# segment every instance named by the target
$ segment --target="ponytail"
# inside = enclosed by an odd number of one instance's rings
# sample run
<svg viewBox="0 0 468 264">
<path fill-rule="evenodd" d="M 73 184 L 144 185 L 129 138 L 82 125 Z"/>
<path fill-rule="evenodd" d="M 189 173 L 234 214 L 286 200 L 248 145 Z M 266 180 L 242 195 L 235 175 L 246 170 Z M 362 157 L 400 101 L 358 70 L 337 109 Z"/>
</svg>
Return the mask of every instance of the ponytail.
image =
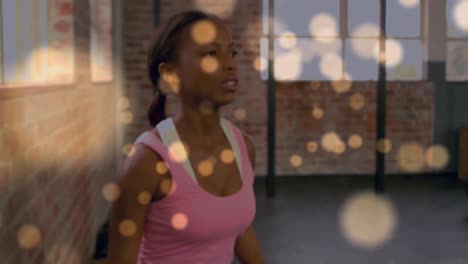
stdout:
<svg viewBox="0 0 468 264">
<path fill-rule="evenodd" d="M 166 97 L 167 97 L 164 93 L 160 92 L 156 92 L 156 93 L 157 94 L 153 95 L 153 99 L 149 108 L 148 113 L 148 117 L 147 117 L 150 123 L 151 127 L 155 127 L 159 122 L 163 121 L 166 117 L 166 113 L 165 109 L 166 103 Z"/>
</svg>

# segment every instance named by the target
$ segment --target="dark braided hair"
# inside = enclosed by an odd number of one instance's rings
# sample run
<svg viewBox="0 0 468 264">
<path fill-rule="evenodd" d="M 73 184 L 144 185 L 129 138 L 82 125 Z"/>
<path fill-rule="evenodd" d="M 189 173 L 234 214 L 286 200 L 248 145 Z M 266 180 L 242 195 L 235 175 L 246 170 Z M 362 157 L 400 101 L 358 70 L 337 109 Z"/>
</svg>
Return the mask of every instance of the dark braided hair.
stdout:
<svg viewBox="0 0 468 264">
<path fill-rule="evenodd" d="M 153 93 L 154 98 L 149 108 L 147 117 L 151 126 L 153 127 L 166 118 L 165 108 L 166 102 L 166 95 L 162 93 L 159 84 L 160 75 L 159 70 L 159 64 L 173 62 L 177 61 L 178 57 L 177 51 L 180 46 L 180 41 L 182 30 L 200 20 L 209 19 L 221 21 L 220 18 L 215 15 L 195 10 L 178 13 L 174 15 L 164 22 L 165 23 L 158 28 L 152 42 L 148 53 L 147 68 L 149 78 L 154 88 Z"/>
</svg>

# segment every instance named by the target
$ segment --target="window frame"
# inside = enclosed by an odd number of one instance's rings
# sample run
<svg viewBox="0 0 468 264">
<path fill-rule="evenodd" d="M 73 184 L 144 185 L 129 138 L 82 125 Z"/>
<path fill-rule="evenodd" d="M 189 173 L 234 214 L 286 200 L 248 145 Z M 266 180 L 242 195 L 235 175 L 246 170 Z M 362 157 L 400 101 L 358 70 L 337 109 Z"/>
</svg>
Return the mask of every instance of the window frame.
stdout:
<svg viewBox="0 0 468 264">
<path fill-rule="evenodd" d="M 115 0 L 109 0 L 110 5 L 110 9 L 111 15 L 110 20 L 111 26 L 110 32 L 111 50 L 110 52 L 112 60 L 110 68 L 111 79 L 107 80 L 93 80 L 93 59 L 92 54 L 93 56 L 92 49 L 92 30 L 96 26 L 92 24 L 93 18 L 91 17 L 93 14 L 93 9 L 92 11 L 93 6 L 90 2 L 97 3 L 99 2 L 94 0 L 89 0 L 90 27 L 89 44 L 89 78 L 91 83 L 96 84 L 109 84 L 114 82 L 116 78 L 115 73 L 116 68 L 114 63 L 115 59 L 115 43 L 113 42 L 114 38 L 114 10 Z M 97 18 L 99 19 L 99 15 Z M 97 32 L 98 34 L 101 32 Z"/>
<path fill-rule="evenodd" d="M 73 20 L 71 29 L 73 37 L 73 60 L 74 68 L 72 73 L 72 77 L 69 81 L 57 82 L 48 81 L 44 82 L 18 83 L 4 83 L 4 63 L 3 59 L 4 57 L 3 44 L 4 36 L 3 27 L 0 28 L 0 99 L 6 99 L 25 96 L 72 89 L 77 86 L 77 55 L 76 51 L 78 46 L 76 35 L 76 21 L 75 12 L 73 12 Z M 3 25 L 3 1 L 0 0 L 0 25 Z M 76 5 L 75 0 L 71 0 L 74 8 Z"/>
<path fill-rule="evenodd" d="M 341 68 L 343 79 L 346 72 L 346 41 L 355 39 L 370 40 L 374 40 L 378 41 L 383 36 L 369 37 L 352 37 L 348 29 L 349 20 L 348 17 L 348 10 L 349 0 L 337 0 L 339 3 L 339 12 L 340 20 L 338 26 L 338 35 L 335 37 L 326 37 L 331 39 L 338 40 L 341 44 L 342 70 Z M 424 11 L 427 7 L 426 0 L 420 0 L 419 7 L 420 19 L 420 27 L 418 36 L 414 37 L 394 37 L 384 36 L 385 40 L 393 39 L 398 40 L 414 40 L 419 41 L 421 48 L 421 77 L 413 79 L 399 79 L 385 80 L 388 82 L 420 82 L 428 80 L 427 71 L 427 59 L 425 55 L 427 48 L 423 33 L 427 26 L 425 22 L 425 13 Z M 265 38 L 268 42 L 270 35 L 268 31 L 268 27 L 264 28 L 268 23 L 268 17 L 272 14 L 269 14 L 269 0 L 262 0 L 262 29 L 259 40 Z M 275 50 L 270 54 L 269 48 L 267 45 L 267 55 L 265 59 L 268 61 L 271 55 L 274 62 L 275 58 Z M 275 32 L 272 34 L 274 43 L 279 38 L 286 36 Z M 297 39 L 305 38 L 310 39 L 317 39 L 317 36 L 303 36 L 295 35 Z M 355 80 L 359 82 L 365 82 L 367 81 L 374 82 L 378 81 L 378 75 L 375 79 L 363 80 Z M 291 80 L 294 81 L 333 81 L 331 80 L 322 80 L 313 79 L 309 80 Z M 265 70 L 266 74 L 265 79 L 261 77 L 263 81 L 268 80 L 268 65 Z M 281 81 L 276 78 L 274 71 L 272 78 L 276 81 Z M 376 66 L 377 72 L 378 70 L 379 64 L 377 62 Z M 263 71 L 259 71 L 260 76 Z M 264 12 L 266 9 L 267 13 Z"/>
<path fill-rule="evenodd" d="M 466 36 L 462 37 L 453 37 L 449 36 L 448 26 L 450 17 L 446 16 L 446 25 L 444 29 L 444 33 L 443 35 L 445 38 L 445 75 L 444 77 L 446 81 L 446 83 L 451 84 L 464 84 L 468 83 L 468 72 L 465 79 L 449 79 L 448 70 L 447 71 L 448 59 L 449 43 L 452 42 L 462 42 L 468 45 L 468 32 Z M 448 1 L 444 0 L 445 2 L 445 6 L 444 13 L 447 14 L 448 12 Z M 468 63 L 467 61 L 467 65 L 468 67 Z"/>
</svg>

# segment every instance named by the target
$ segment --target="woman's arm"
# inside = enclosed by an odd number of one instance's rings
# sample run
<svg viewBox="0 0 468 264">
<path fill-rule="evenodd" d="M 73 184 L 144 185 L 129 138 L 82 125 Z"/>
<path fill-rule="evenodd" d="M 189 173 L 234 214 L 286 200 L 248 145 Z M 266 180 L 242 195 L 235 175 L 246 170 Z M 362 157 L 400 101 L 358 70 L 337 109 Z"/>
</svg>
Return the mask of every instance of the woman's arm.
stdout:
<svg viewBox="0 0 468 264">
<path fill-rule="evenodd" d="M 256 238 L 255 232 L 252 226 L 250 225 L 245 232 L 238 237 L 235 244 L 235 254 L 243 264 L 264 264 L 265 260 L 259 244 Z M 244 141 L 245 141 L 251 163 L 255 170 L 256 157 L 255 150 L 255 146 L 253 142 L 250 137 L 244 134 Z"/>
<path fill-rule="evenodd" d="M 109 248 L 107 260 L 107 264 L 136 264 L 143 230 L 144 220 L 147 208 L 147 204 L 139 202 L 139 195 L 144 192 L 151 195 L 159 185 L 161 177 L 154 168 L 155 165 L 161 158 L 142 144 L 138 144 L 134 146 L 135 150 L 134 154 L 126 159 L 118 176 L 118 184 L 120 188 L 120 196 L 113 204 L 110 217 L 109 238 Z"/>
<path fill-rule="evenodd" d="M 242 264 L 264 264 L 265 260 L 259 244 L 256 238 L 255 232 L 252 226 L 249 227 L 242 235 L 237 238 L 235 245 L 235 253 L 238 258 Z"/>
</svg>

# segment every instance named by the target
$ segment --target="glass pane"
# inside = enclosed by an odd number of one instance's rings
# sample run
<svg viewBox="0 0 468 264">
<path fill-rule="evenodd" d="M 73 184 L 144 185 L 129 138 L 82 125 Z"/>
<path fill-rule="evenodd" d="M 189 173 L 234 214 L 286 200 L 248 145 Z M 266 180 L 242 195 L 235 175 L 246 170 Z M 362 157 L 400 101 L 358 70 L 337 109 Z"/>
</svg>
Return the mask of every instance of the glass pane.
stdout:
<svg viewBox="0 0 468 264">
<path fill-rule="evenodd" d="M 348 0 L 348 31 L 350 36 L 355 37 L 378 37 L 380 29 L 379 30 L 380 18 L 380 5 L 379 1 L 373 0 Z"/>
<path fill-rule="evenodd" d="M 72 5 L 72 0 L 2 0 L 3 48 L 4 83 L 36 83 L 49 81 L 56 82 L 69 82 L 73 80 L 74 66 L 73 24 Z"/>
<path fill-rule="evenodd" d="M 447 20 L 447 33 L 449 37 L 457 38 L 462 37 L 468 37 L 468 0 L 447 0 L 447 6 L 446 10 Z"/>
<path fill-rule="evenodd" d="M 275 0 L 275 32 L 278 34 L 282 34 L 291 32 L 299 36 L 334 37 L 339 36 L 340 14 L 340 0 L 297 0 L 293 1 L 289 0 Z"/>
<path fill-rule="evenodd" d="M 39 44 L 39 48 L 36 53 L 38 57 L 40 67 L 39 72 L 41 82 L 43 80 L 47 81 L 48 65 L 47 49 L 48 41 L 48 5 L 47 0 L 40 0 L 40 17 L 39 21 L 40 21 L 39 37 L 40 37 Z"/>
<path fill-rule="evenodd" d="M 293 46 L 290 42 L 287 46 L 283 38 L 277 38 L 275 41 L 275 79 L 280 80 L 334 80 L 341 79 L 343 74 L 342 44 L 341 40 L 325 38 L 326 39 L 298 38 Z"/>
<path fill-rule="evenodd" d="M 269 30 L 269 0 L 262 0 L 262 14 L 263 30 L 263 34 L 266 35 L 268 34 Z"/>
<path fill-rule="evenodd" d="M 21 28 L 17 34 L 21 34 L 20 38 L 22 43 L 18 43 L 21 50 L 19 55 L 22 62 L 22 71 L 21 82 L 29 82 L 34 81 L 34 77 L 32 73 L 32 67 L 34 63 L 34 51 L 35 45 L 33 37 L 34 35 L 34 31 L 37 30 L 35 23 L 33 23 L 33 1 L 29 0 L 16 1 L 21 3 L 21 11 L 22 15 Z"/>
<path fill-rule="evenodd" d="M 387 17 L 387 23 L 386 27 L 387 35 L 391 37 L 420 37 L 420 0 L 387 0 L 387 7 L 386 11 Z"/>
<path fill-rule="evenodd" d="M 52 82 L 71 82 L 74 78 L 74 44 L 73 21 L 73 0 L 48 0 L 49 7 L 48 26 L 48 45 L 47 49 L 48 61 L 48 80 Z"/>
<path fill-rule="evenodd" d="M 370 80 L 378 80 L 378 60 L 376 59 L 376 55 L 379 48 L 379 41 L 376 39 L 348 39 L 345 43 L 345 72 L 349 74 L 351 80 L 361 81 Z"/>
<path fill-rule="evenodd" d="M 400 40 L 390 39 L 386 41 L 387 69 L 387 80 L 422 80 L 422 55 L 423 53 L 421 41 L 417 40 Z"/>
<path fill-rule="evenodd" d="M 90 0 L 91 16 L 91 75 L 92 81 L 98 82 L 103 81 L 111 81 L 113 78 L 113 70 L 112 63 L 113 59 L 112 46 L 112 4 L 111 0 L 102 0 L 98 1 Z"/>
<path fill-rule="evenodd" d="M 44 26 L 47 22 L 47 3 L 43 0 L 22 0 L 20 1 L 2 0 L 3 8 L 3 48 L 4 58 L 2 58 L 4 66 L 4 83 L 23 83 L 42 82 L 47 80 L 46 71 L 46 55 L 42 49 L 47 40 L 46 38 L 47 34 Z"/>
<path fill-rule="evenodd" d="M 263 36 L 260 40 L 260 56 L 259 61 L 256 62 L 255 68 L 260 71 L 262 81 L 263 80 L 267 80 L 268 78 L 268 38 Z"/>
<path fill-rule="evenodd" d="M 17 11 L 18 9 L 16 4 L 16 0 L 3 0 L 2 3 L 3 41 L 3 52 L 4 56 L 3 60 L 4 64 L 4 81 L 7 83 L 15 82 L 22 76 L 17 76 L 17 66 L 21 63 L 19 62 L 21 50 L 20 48 L 17 52 L 17 47 L 18 39 L 20 35 L 17 35 L 17 27 L 21 27 L 17 23 L 17 17 L 21 18 L 21 13 Z"/>
<path fill-rule="evenodd" d="M 454 81 L 464 81 L 468 80 L 468 41 L 449 41 L 447 48 L 447 68 L 446 66 L 447 74 L 447 80 Z"/>
</svg>

